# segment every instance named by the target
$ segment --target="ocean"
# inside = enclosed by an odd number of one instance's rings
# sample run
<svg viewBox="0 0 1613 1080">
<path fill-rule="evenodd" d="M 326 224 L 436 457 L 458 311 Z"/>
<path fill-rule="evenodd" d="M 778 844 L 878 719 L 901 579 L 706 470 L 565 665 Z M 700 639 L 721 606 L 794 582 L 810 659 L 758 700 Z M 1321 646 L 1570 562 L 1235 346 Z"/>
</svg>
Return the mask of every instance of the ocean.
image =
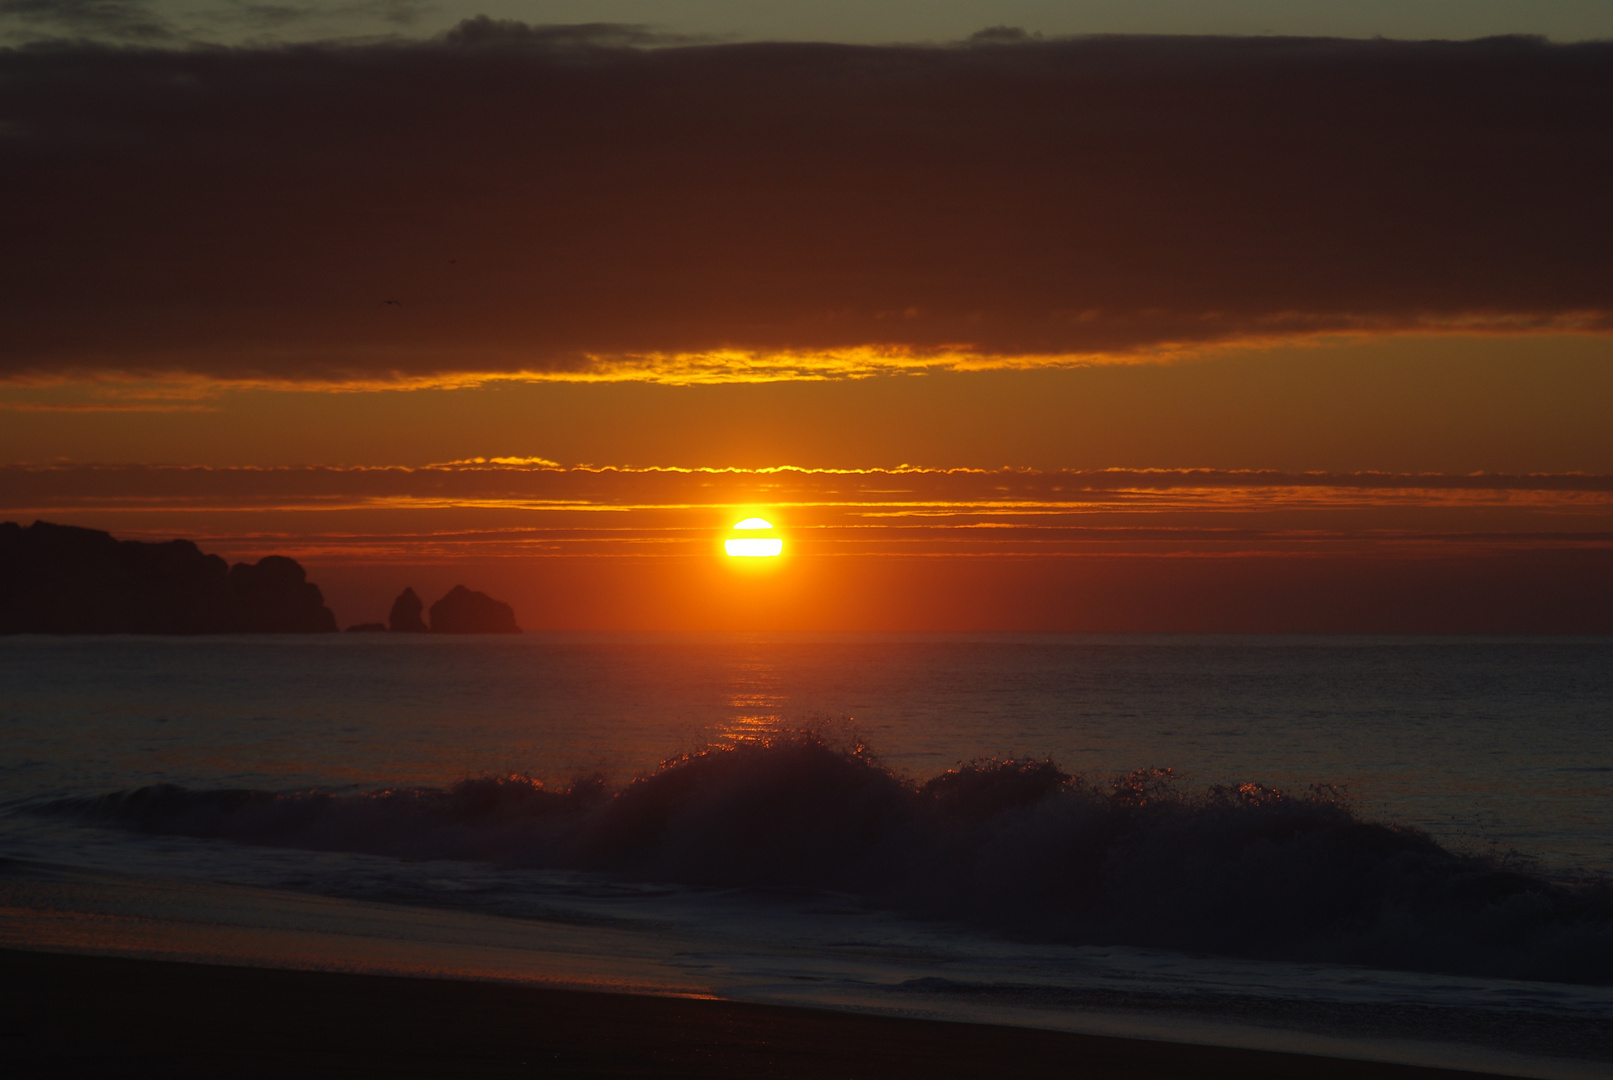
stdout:
<svg viewBox="0 0 1613 1080">
<path fill-rule="evenodd" d="M 608 987 L 1322 1053 L 1549 1077 L 1613 1075 L 1613 638 L 1053 635 L 527 635 L 500 638 L 355 634 L 173 638 L 20 636 L 0 642 L 0 944 L 169 958 Z"/>
</svg>

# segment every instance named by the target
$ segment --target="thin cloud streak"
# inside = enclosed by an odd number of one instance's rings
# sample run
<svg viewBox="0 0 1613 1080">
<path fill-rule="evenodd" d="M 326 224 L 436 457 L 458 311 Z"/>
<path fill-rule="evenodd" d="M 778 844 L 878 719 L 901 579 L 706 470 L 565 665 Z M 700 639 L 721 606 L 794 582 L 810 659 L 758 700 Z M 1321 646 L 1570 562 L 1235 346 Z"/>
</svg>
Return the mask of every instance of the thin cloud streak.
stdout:
<svg viewBox="0 0 1613 1080">
<path fill-rule="evenodd" d="M 269 528 L 284 539 L 275 549 L 324 560 L 401 562 L 479 557 L 704 557 L 733 520 L 760 508 L 785 531 L 794 553 L 808 556 L 1011 557 L 1335 554 L 1426 556 L 1549 549 L 1613 551 L 1613 476 L 1582 474 L 1502 475 L 1327 474 L 1220 470 L 1125 470 L 1037 472 L 1032 470 L 575 468 L 474 461 L 417 468 L 360 467 L 242 468 L 56 465 L 0 467 L 0 515 L 89 523 L 130 534 L 206 535 L 215 546 L 238 548 Z"/>
<path fill-rule="evenodd" d="M 424 466 L 329 466 L 225 467 L 192 465 L 47 463 L 0 466 L 0 500 L 51 493 L 53 497 L 236 497 L 333 496 L 392 498 L 517 498 L 616 505 L 720 505 L 766 493 L 776 497 L 853 503 L 1053 505 L 1143 492 L 1196 491 L 1211 492 L 1308 491 L 1400 494 L 1471 493 L 1613 497 L 1613 476 L 1589 473 L 1471 474 L 1392 473 L 1371 471 L 1344 473 L 1222 469 L 1142 469 L 1062 470 L 898 467 L 854 469 L 787 466 L 759 468 L 652 466 L 562 466 L 542 458 L 477 458 Z"/>
<path fill-rule="evenodd" d="M 745 44 L 638 49 L 629 32 L 576 34 L 473 24 L 438 42 L 258 49 L 138 50 L 59 45 L 0 51 L 6 105 L 0 124 L 0 226 L 9 256 L 0 272 L 0 378 L 186 374 L 241 383 L 460 385 L 497 377 L 698 381 L 856 377 L 882 371 L 1085 363 L 1337 334 L 1606 332 L 1613 327 L 1613 213 L 1602 180 L 1613 171 L 1613 44 L 1558 46 L 1521 38 L 1463 43 L 1258 39 L 1102 38 L 944 48 Z"/>
</svg>

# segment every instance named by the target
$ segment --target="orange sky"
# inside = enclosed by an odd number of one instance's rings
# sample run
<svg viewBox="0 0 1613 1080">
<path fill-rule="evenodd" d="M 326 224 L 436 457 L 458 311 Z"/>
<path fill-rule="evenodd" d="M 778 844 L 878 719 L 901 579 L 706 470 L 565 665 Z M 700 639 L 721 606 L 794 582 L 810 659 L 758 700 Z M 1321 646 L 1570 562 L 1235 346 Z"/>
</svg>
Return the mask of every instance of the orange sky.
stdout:
<svg viewBox="0 0 1613 1080">
<path fill-rule="evenodd" d="M 187 536 L 232 558 L 287 553 L 305 562 L 344 624 L 379 618 L 404 584 L 430 596 L 461 582 L 510 600 L 529 629 L 1613 630 L 1613 220 L 1601 181 L 1613 159 L 1606 121 L 1613 47 L 1159 38 L 930 49 L 744 45 L 644 51 L 502 35 L 488 40 L 204 53 L 63 48 L 0 54 L 8 78 L 34 89 L 0 125 L 1 219 L 11 252 L 0 281 L 0 518 L 85 524 L 136 539 Z M 740 574 L 717 553 L 726 526 L 753 511 L 780 524 L 789 555 L 768 572 Z"/>
<path fill-rule="evenodd" d="M 1613 477 L 1578 473 L 1488 474 L 1324 473 L 1250 470 L 804 469 L 583 468 L 473 461 L 424 467 L 14 466 L 0 471 L 0 494 L 17 515 L 108 528 L 121 536 L 156 539 L 183 534 L 236 559 L 279 551 L 304 561 L 346 622 L 380 619 L 403 584 L 431 594 L 465 581 L 511 600 L 529 629 L 1390 629 L 1595 629 L 1606 619 L 1613 520 Z M 731 524 L 753 513 L 765 514 L 787 542 L 778 563 L 739 564 L 719 552 Z"/>
<path fill-rule="evenodd" d="M 1613 472 L 1613 450 L 1602 406 L 1613 397 L 1613 337 L 1527 335 L 1364 338 L 1258 350 L 1229 350 L 1168 363 L 1112 364 L 1074 368 L 671 386 L 641 381 L 601 383 L 506 381 L 468 389 L 332 393 L 317 388 L 244 389 L 198 380 L 85 380 L 47 385 L 0 383 L 0 460 L 241 465 L 329 464 L 418 466 L 478 457 L 540 457 L 567 465 L 887 467 L 1190 468 L 1419 472 Z"/>
</svg>

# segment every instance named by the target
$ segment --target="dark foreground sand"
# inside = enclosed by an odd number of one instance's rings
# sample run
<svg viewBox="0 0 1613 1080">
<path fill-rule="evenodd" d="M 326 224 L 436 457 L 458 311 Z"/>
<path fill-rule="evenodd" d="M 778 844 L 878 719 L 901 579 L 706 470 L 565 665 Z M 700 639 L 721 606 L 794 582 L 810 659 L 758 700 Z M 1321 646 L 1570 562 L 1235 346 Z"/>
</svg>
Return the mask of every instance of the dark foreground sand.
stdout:
<svg viewBox="0 0 1613 1080">
<path fill-rule="evenodd" d="M 332 1076 L 868 1078 L 892 1077 L 1265 1078 L 1431 1080 L 1479 1074 L 979 1025 L 895 1019 L 737 1003 L 553 990 L 497 984 L 227 967 L 0 950 L 0 1074 L 19 1079 L 36 1076 Z"/>
</svg>

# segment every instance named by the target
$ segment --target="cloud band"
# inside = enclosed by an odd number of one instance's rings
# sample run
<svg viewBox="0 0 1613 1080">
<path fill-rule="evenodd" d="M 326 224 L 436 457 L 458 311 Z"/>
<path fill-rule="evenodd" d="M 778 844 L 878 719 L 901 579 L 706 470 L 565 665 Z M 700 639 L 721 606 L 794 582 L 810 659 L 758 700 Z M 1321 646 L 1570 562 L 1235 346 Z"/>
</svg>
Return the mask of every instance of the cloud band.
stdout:
<svg viewBox="0 0 1613 1080">
<path fill-rule="evenodd" d="M 1101 38 L 948 48 L 754 44 L 637 49 L 609 36 L 559 36 L 488 24 L 432 43 L 274 49 L 131 50 L 55 45 L 0 52 L 0 223 L 9 256 L 0 268 L 0 376 L 184 372 L 229 379 L 370 380 L 458 372 L 655 377 L 661 366 L 770 366 L 791 377 L 836 375 L 835 354 L 855 356 L 858 375 L 892 366 L 1137 355 L 1156 350 L 1337 332 L 1608 330 L 1613 309 L 1613 127 L 1613 46 L 1510 39 L 1464 43 L 1253 39 Z"/>
</svg>

